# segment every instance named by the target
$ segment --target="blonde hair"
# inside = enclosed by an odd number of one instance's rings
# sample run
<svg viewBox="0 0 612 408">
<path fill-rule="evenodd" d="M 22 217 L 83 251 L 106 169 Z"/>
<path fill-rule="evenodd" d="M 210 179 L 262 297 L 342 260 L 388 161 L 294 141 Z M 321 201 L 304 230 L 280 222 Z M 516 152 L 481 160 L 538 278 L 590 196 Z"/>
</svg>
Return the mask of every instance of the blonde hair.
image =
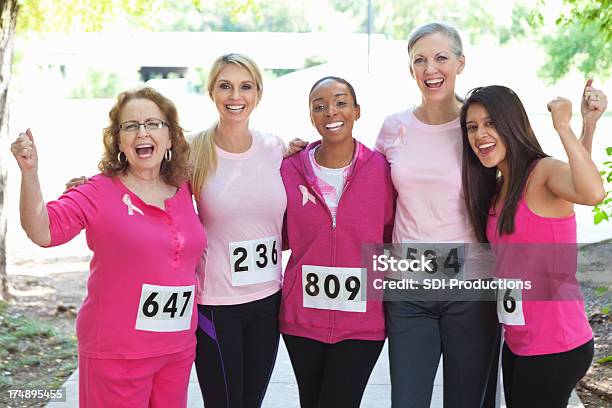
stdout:
<svg viewBox="0 0 612 408">
<path fill-rule="evenodd" d="M 189 179 L 190 172 L 189 165 L 189 145 L 185 138 L 183 130 L 179 124 L 177 109 L 173 102 L 151 87 L 143 87 L 120 93 L 117 97 L 116 102 L 109 112 L 109 125 L 103 131 L 103 155 L 98 165 L 99 170 L 104 174 L 111 177 L 126 173 L 129 166 L 128 161 L 120 161 L 118 157 L 119 147 L 120 116 L 123 109 L 129 101 L 137 99 L 148 99 L 157 105 L 165 117 L 165 121 L 168 126 L 170 139 L 172 144 L 171 151 L 171 161 L 161 160 L 160 175 L 165 182 L 177 187 Z"/>
<path fill-rule="evenodd" d="M 216 128 L 219 122 L 215 122 L 211 127 L 206 130 L 201 132 L 196 136 L 191 145 L 191 162 L 193 166 L 192 179 L 192 190 L 196 201 L 200 201 L 200 196 L 202 189 L 208 178 L 212 174 L 216 171 L 217 165 L 217 156 L 215 150 L 215 141 Z M 261 71 L 255 62 L 249 57 L 242 54 L 230 53 L 218 57 L 213 63 L 209 71 L 207 88 L 209 96 L 213 99 L 213 90 L 219 74 L 224 67 L 229 64 L 235 64 L 247 70 L 255 82 L 258 94 L 257 103 L 261 99 L 263 91 L 263 81 Z"/>
</svg>

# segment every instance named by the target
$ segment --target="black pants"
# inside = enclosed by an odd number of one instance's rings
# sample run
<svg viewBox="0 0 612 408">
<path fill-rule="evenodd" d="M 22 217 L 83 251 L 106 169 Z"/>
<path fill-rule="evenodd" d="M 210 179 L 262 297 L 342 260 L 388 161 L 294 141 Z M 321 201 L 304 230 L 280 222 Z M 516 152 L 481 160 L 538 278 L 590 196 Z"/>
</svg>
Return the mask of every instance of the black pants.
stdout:
<svg viewBox="0 0 612 408">
<path fill-rule="evenodd" d="M 392 408 L 430 408 L 434 381 L 441 355 L 443 355 L 443 372 L 444 380 L 443 399 L 445 408 L 490 408 L 495 406 L 495 392 L 500 344 L 500 328 L 497 318 L 495 302 L 487 301 L 396 301 L 385 302 L 388 334 L 392 401 Z"/>
<path fill-rule="evenodd" d="M 279 341 L 278 316 L 280 301 L 280 292 L 263 299 L 239 305 L 217 306 L 198 305 L 199 317 L 199 325 L 196 333 L 197 345 L 195 362 L 198 379 L 206 408 L 257 408 L 261 406 L 275 363 Z"/>
<path fill-rule="evenodd" d="M 333 344 L 329 344 L 302 337 L 283 334 L 283 336 L 298 384 L 301 408 L 358 408 L 371 373 L 384 345 L 384 341 L 352 340 L 346 340 Z"/>
<path fill-rule="evenodd" d="M 504 389 L 507 408 L 566 408 L 572 391 L 576 384 L 586 373 L 591 363 L 594 352 L 594 344 L 591 340 L 585 344 L 567 352 L 544 355 L 528 356 L 519 356 L 515 354 L 504 343 L 502 355 L 502 362 Z"/>
</svg>

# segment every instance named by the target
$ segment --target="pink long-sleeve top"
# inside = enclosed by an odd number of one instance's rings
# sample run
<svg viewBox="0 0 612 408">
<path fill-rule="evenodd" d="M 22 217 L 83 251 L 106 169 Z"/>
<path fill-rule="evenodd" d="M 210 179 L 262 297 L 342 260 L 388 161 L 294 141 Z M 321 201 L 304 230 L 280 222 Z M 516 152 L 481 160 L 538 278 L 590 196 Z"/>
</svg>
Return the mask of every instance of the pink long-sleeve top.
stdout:
<svg viewBox="0 0 612 408">
<path fill-rule="evenodd" d="M 76 322 L 79 354 L 91 358 L 126 359 L 150 357 L 182 351 L 195 346 L 195 330 L 197 326 L 197 315 L 195 311 L 195 270 L 206 244 L 206 235 L 194 209 L 190 187 L 185 183 L 178 189 L 175 195 L 165 201 L 165 209 L 146 204 L 118 179 L 96 174 L 88 183 L 68 191 L 57 200 L 46 204 L 49 216 L 51 239 L 50 246 L 57 246 L 69 241 L 85 228 L 87 245 L 93 252 L 87 286 L 87 295 L 78 313 Z"/>
<path fill-rule="evenodd" d="M 445 124 L 437 125 L 425 124 L 417 119 L 412 109 L 386 117 L 376 142 L 376 149 L 384 154 L 390 164 L 393 184 L 398 194 L 393 235 L 393 243 L 416 242 L 476 242 L 475 234 L 470 223 L 463 195 L 461 174 L 462 162 L 462 142 L 459 118 Z"/>
</svg>

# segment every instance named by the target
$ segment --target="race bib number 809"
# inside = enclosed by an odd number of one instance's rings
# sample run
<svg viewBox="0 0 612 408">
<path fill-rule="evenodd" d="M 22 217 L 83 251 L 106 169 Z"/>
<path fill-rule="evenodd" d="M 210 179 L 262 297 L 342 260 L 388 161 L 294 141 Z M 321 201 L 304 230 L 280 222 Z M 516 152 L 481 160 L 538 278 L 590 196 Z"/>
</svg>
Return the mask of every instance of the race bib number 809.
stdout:
<svg viewBox="0 0 612 408">
<path fill-rule="evenodd" d="M 364 285 L 365 277 L 365 269 L 359 268 L 350 268 L 330 267 L 303 265 L 302 272 L 303 307 L 308 308 L 312 308 L 353 312 L 366 312 L 366 285 Z"/>
</svg>

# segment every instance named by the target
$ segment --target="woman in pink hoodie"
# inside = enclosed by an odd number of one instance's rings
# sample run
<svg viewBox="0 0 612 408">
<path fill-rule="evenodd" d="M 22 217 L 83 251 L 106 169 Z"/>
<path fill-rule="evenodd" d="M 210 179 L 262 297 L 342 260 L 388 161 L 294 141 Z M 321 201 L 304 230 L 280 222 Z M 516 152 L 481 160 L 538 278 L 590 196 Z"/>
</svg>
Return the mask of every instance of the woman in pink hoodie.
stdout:
<svg viewBox="0 0 612 408">
<path fill-rule="evenodd" d="M 301 407 L 358 407 L 370 375 L 384 344 L 385 328 L 382 300 L 366 299 L 367 275 L 362 259 L 363 244 L 390 242 L 394 211 L 394 193 L 387 162 L 382 154 L 372 151 L 354 139 L 352 135 L 353 124 L 361 115 L 353 87 L 342 78 L 325 77 L 315 83 L 310 92 L 310 119 L 322 137 L 322 141 L 312 143 L 303 151 L 285 160 L 280 168 L 287 195 L 287 207 L 283 238 L 284 249 L 291 249 L 292 253 L 285 271 L 282 293 L 280 327 L 297 378 Z"/>
</svg>

